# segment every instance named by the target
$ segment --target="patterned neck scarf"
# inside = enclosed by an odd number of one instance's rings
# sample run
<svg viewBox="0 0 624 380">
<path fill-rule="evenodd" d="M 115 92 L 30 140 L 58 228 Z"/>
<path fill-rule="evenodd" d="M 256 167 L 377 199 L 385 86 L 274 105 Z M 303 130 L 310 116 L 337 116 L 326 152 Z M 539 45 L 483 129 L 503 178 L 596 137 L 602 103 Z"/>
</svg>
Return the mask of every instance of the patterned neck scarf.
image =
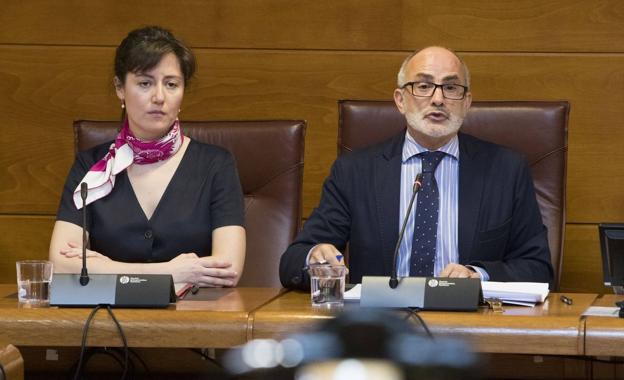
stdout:
<svg viewBox="0 0 624 380">
<path fill-rule="evenodd" d="M 130 130 L 127 118 L 121 130 L 110 147 L 108 153 L 91 167 L 74 191 L 73 199 L 77 209 L 82 209 L 81 188 L 80 183 L 85 182 L 88 186 L 88 195 L 86 201 L 87 205 L 108 195 L 113 189 L 115 182 L 115 176 L 134 163 L 140 165 L 149 164 L 168 159 L 176 153 L 182 145 L 184 138 L 180 127 L 179 120 L 176 119 L 168 133 L 160 139 L 152 141 L 144 141 L 134 136 Z"/>
</svg>

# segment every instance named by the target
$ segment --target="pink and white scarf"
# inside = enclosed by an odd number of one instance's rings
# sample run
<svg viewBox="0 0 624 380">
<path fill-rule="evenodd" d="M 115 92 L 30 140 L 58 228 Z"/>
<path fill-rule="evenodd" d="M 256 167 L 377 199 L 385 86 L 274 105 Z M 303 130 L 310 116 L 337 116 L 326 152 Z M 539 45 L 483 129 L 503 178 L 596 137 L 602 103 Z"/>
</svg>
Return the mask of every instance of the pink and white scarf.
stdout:
<svg viewBox="0 0 624 380">
<path fill-rule="evenodd" d="M 169 132 L 160 139 L 152 141 L 143 141 L 133 135 L 129 128 L 127 118 L 122 128 L 114 141 L 111 145 L 107 154 L 92 166 L 78 185 L 73 194 L 73 199 L 77 209 L 82 209 L 81 188 L 80 183 L 85 182 L 88 186 L 87 205 L 108 195 L 113 189 L 115 182 L 115 176 L 134 163 L 141 165 L 153 163 L 167 159 L 176 153 L 182 145 L 184 137 L 177 119 L 173 124 Z"/>
</svg>

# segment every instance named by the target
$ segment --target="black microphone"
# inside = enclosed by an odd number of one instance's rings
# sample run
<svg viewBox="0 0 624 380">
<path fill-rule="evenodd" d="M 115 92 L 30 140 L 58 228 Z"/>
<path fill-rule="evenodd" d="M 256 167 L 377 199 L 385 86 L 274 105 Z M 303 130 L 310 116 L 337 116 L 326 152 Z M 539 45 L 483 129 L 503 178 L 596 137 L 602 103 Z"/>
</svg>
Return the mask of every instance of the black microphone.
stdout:
<svg viewBox="0 0 624 380">
<path fill-rule="evenodd" d="M 396 246 L 394 251 L 393 266 L 392 272 L 390 277 L 389 284 L 390 288 L 394 289 L 398 286 L 397 269 L 397 259 L 398 253 L 404 234 L 407 222 L 409 218 L 416 194 L 421 190 L 422 186 L 422 172 L 416 175 L 413 186 L 413 191 L 406 214 L 404 218 L 402 226 Z"/>
<path fill-rule="evenodd" d="M 87 183 L 83 182 L 81 184 L 81 194 L 83 214 L 83 218 L 82 229 L 83 233 L 82 252 L 82 266 L 80 278 L 80 285 L 85 286 L 89 283 L 89 279 L 86 262 L 86 248 L 87 244 L 86 223 L 86 201 L 88 193 L 88 187 Z"/>
</svg>

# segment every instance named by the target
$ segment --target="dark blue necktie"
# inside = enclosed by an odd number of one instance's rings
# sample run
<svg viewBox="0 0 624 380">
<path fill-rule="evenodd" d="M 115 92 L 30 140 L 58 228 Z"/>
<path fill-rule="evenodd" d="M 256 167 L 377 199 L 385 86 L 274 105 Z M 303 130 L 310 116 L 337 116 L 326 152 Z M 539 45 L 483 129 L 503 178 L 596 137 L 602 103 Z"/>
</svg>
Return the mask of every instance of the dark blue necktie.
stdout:
<svg viewBox="0 0 624 380">
<path fill-rule="evenodd" d="M 436 250 L 439 204 L 439 194 L 436 180 L 434 174 L 437 167 L 446 153 L 438 151 L 432 152 L 428 151 L 418 154 L 422 161 L 422 173 L 423 177 L 422 188 L 418 194 L 417 205 L 415 213 L 415 217 L 414 230 L 410 263 L 410 276 L 432 276 L 434 271 L 434 264 L 436 256 Z"/>
</svg>

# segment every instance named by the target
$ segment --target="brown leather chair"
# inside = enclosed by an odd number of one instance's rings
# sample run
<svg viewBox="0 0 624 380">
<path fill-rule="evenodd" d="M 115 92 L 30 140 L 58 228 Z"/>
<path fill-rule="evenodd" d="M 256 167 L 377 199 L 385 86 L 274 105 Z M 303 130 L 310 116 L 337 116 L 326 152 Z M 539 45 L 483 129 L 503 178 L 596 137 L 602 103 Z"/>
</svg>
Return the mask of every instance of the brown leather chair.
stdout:
<svg viewBox="0 0 624 380">
<path fill-rule="evenodd" d="M 279 121 L 194 121 L 181 123 L 185 134 L 195 140 L 224 147 L 232 153 L 236 160 L 245 200 L 245 220 L 247 239 L 247 245 L 245 267 L 239 286 L 281 287 L 278 272 L 279 258 L 300 228 L 302 208 L 302 191 L 304 148 L 306 121 L 284 120 Z M 74 121 L 75 147 L 78 152 L 105 142 L 113 140 L 121 123 L 108 121 L 82 121 Z"/>
<path fill-rule="evenodd" d="M 17 348 L 10 344 L 8 345 L 0 345 L 0 380 L 20 380 L 24 379 L 24 364 L 23 359 Z"/>
<path fill-rule="evenodd" d="M 567 145 L 567 128 L 569 109 L 569 103 L 562 101 L 474 101 L 460 130 L 479 138 L 506 146 L 524 155 L 529 163 L 543 220 L 548 229 L 548 237 L 555 277 L 555 286 L 558 287 L 561 270 L 565 221 L 565 205 Z M 393 101 L 366 101 L 344 100 L 339 102 L 339 123 L 338 154 L 377 143 L 390 138 L 406 127 L 404 116 L 399 112 Z"/>
</svg>

